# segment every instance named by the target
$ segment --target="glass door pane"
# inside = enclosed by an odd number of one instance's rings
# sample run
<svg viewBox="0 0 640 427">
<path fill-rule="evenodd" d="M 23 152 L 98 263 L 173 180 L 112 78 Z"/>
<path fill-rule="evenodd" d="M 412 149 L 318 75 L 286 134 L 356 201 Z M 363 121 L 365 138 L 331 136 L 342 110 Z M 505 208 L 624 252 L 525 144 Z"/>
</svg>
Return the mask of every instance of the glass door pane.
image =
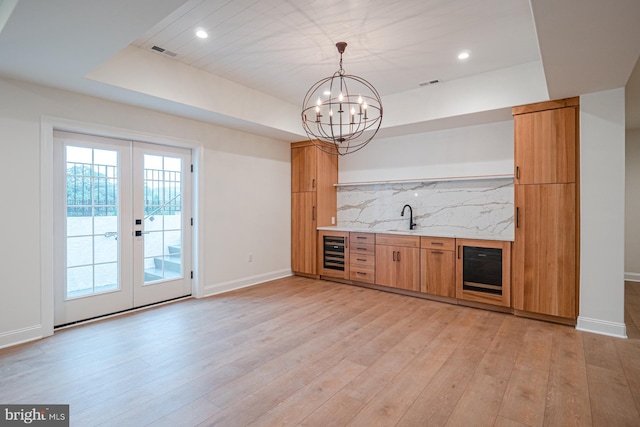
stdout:
<svg viewBox="0 0 640 427">
<path fill-rule="evenodd" d="M 181 158 L 154 154 L 144 154 L 144 253 L 143 257 L 144 269 L 144 284 L 148 284 L 168 280 L 184 278 L 183 267 L 182 234 L 183 215 L 182 202 L 182 173 L 183 167 Z"/>
<path fill-rule="evenodd" d="M 119 211 L 118 207 L 119 191 L 118 151 L 68 145 L 65 147 L 66 167 L 66 284 L 65 300 L 119 290 L 119 254 L 118 239 Z"/>
</svg>

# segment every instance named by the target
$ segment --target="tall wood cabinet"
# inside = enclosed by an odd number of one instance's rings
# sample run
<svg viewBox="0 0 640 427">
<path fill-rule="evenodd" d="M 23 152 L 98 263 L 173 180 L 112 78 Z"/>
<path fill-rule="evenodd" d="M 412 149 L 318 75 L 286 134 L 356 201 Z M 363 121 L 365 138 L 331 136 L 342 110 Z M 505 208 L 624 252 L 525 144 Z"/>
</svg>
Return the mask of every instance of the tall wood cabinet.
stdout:
<svg viewBox="0 0 640 427">
<path fill-rule="evenodd" d="M 530 314 L 557 317 L 572 321 L 578 317 L 578 282 L 577 266 L 578 254 L 578 181 L 578 119 L 579 97 L 513 108 L 515 145 L 515 239 L 513 250 L 512 302 L 517 314 Z"/>
<path fill-rule="evenodd" d="M 323 152 L 308 141 L 291 144 L 291 182 L 292 186 L 291 211 L 292 220 L 291 239 L 291 265 L 293 273 L 303 275 L 318 276 L 317 261 L 317 227 L 331 225 L 337 214 L 336 185 L 338 174 L 338 160 L 336 156 Z"/>
</svg>

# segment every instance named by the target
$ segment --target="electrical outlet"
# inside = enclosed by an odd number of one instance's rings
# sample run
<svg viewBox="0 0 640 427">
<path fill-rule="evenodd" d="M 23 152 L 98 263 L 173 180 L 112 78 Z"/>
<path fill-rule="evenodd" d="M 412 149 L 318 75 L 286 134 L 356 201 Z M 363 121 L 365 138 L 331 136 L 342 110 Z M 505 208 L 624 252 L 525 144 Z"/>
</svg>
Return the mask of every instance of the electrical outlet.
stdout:
<svg viewBox="0 0 640 427">
<path fill-rule="evenodd" d="M 335 225 L 335 217 L 331 217 L 331 224 L 334 225 Z"/>
<path fill-rule="evenodd" d="M 253 262 L 253 255 L 254 254 L 250 253 L 248 255 L 248 262 Z"/>
</svg>

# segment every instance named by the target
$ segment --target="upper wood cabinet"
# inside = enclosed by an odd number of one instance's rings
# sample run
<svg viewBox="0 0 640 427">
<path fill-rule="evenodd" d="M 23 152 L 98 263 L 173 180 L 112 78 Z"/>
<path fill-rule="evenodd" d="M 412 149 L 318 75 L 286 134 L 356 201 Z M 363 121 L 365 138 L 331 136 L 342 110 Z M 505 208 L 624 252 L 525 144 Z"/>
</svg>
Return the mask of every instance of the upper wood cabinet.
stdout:
<svg viewBox="0 0 640 427">
<path fill-rule="evenodd" d="M 416 236 L 390 235 L 383 234 L 376 234 L 375 259 L 375 272 L 376 284 L 386 286 L 414 291 L 420 291 L 420 238 Z"/>
<path fill-rule="evenodd" d="M 292 147 L 291 155 L 292 173 L 291 178 L 292 188 L 292 192 L 316 191 L 316 186 L 318 162 L 318 149 L 312 145 L 304 145 L 302 146 Z"/>
<path fill-rule="evenodd" d="M 291 212 L 292 220 L 291 247 L 292 269 L 295 273 L 299 273 L 317 276 L 317 226 L 332 226 L 337 214 L 336 184 L 338 175 L 338 160 L 336 156 L 323 152 L 308 141 L 291 144 L 291 169 L 292 195 Z"/>
<path fill-rule="evenodd" d="M 529 185 L 516 186 L 516 222 L 513 264 L 513 307 L 518 310 L 573 319 L 576 317 L 576 184 L 565 184 Z"/>
<path fill-rule="evenodd" d="M 523 184 L 571 183 L 576 182 L 577 160 L 577 124 L 578 116 L 577 109 L 579 97 L 513 108 L 515 145 L 514 149 L 515 169 L 515 184 Z"/>
</svg>

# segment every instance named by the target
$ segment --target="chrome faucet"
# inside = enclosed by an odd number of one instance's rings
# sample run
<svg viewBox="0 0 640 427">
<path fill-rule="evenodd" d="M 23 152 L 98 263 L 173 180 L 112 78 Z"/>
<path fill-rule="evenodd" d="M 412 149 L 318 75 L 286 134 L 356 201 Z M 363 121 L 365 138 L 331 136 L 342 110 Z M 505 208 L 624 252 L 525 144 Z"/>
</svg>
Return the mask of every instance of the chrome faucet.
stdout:
<svg viewBox="0 0 640 427">
<path fill-rule="evenodd" d="M 410 230 L 413 230 L 416 225 L 413 221 L 413 215 L 412 208 L 409 204 L 405 204 L 402 210 L 401 215 L 402 216 L 404 216 L 405 209 L 408 207 L 410 212 Z"/>
</svg>

